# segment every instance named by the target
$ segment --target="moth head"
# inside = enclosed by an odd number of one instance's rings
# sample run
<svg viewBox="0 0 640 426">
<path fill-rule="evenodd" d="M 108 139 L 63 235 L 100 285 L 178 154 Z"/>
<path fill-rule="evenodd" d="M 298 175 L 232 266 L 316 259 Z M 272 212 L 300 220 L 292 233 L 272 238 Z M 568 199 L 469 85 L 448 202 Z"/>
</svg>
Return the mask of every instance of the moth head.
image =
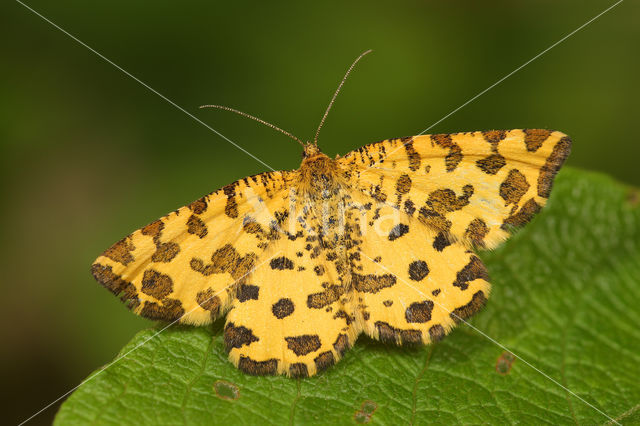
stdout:
<svg viewBox="0 0 640 426">
<path fill-rule="evenodd" d="M 304 148 L 302 154 L 302 160 L 313 157 L 321 153 L 321 152 L 317 145 L 313 144 L 314 143 L 307 142 L 304 146 Z"/>
</svg>

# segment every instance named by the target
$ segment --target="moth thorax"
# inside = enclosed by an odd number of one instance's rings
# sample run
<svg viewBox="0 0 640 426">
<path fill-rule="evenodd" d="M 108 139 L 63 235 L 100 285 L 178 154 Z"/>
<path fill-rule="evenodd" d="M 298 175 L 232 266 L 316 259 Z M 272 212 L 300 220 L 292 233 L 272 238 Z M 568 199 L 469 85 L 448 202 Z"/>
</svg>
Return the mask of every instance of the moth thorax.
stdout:
<svg viewBox="0 0 640 426">
<path fill-rule="evenodd" d="M 304 159 L 300 168 L 301 186 L 306 195 L 315 200 L 330 200 L 339 197 L 342 185 L 336 162 L 325 155 L 321 153 L 312 157 Z"/>
</svg>

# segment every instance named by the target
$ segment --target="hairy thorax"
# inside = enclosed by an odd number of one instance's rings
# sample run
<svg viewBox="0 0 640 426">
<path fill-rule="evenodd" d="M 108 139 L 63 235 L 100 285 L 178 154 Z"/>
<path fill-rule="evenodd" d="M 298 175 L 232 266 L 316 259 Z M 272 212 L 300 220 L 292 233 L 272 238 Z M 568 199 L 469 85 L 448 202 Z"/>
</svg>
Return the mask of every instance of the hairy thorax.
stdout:
<svg viewBox="0 0 640 426">
<path fill-rule="evenodd" d="M 321 242 L 323 249 L 333 249 L 341 252 L 347 238 L 350 206 L 349 186 L 344 171 L 336 160 L 330 158 L 321 152 L 314 145 L 306 145 L 302 162 L 299 172 L 298 190 L 300 194 L 304 220 L 310 228 L 314 230 Z"/>
<path fill-rule="evenodd" d="M 320 152 L 318 148 L 312 145 L 306 145 L 303 160 L 299 172 L 300 179 L 299 184 L 300 191 L 303 196 L 315 202 L 326 200 L 338 200 L 346 185 L 342 170 L 337 161 Z"/>
</svg>

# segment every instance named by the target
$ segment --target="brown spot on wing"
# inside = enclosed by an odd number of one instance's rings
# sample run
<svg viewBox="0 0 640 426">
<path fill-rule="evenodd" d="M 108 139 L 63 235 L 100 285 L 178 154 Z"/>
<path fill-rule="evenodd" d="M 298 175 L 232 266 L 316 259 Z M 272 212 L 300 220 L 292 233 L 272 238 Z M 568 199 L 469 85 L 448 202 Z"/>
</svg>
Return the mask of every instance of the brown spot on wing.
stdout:
<svg viewBox="0 0 640 426">
<path fill-rule="evenodd" d="M 161 262 L 165 263 L 170 261 L 179 253 L 180 249 L 179 245 L 173 242 L 161 243 L 157 242 L 156 250 L 151 257 L 152 261 L 157 263 Z"/>
<path fill-rule="evenodd" d="M 142 292 L 159 300 L 161 300 L 173 292 L 173 281 L 169 275 L 159 273 L 157 270 L 149 269 L 144 271 L 141 290 Z"/>
<path fill-rule="evenodd" d="M 220 312 L 221 301 L 217 294 L 210 287 L 205 290 L 198 292 L 196 296 L 196 301 L 200 307 L 211 312 L 212 319 L 217 318 Z"/>
<path fill-rule="evenodd" d="M 190 262 L 190 266 L 193 270 L 202 274 L 208 276 L 214 273 L 223 273 L 228 272 L 236 280 L 243 278 L 253 269 L 257 256 L 253 253 L 248 253 L 242 257 L 231 244 L 227 244 L 219 249 L 215 250 L 211 257 L 211 263 L 206 265 L 201 259 L 193 258 Z"/>
<path fill-rule="evenodd" d="M 445 331 L 442 325 L 438 324 L 435 324 L 429 328 L 429 334 L 432 342 L 437 342 L 441 340 L 445 335 Z"/>
<path fill-rule="evenodd" d="M 502 155 L 494 153 L 485 158 L 476 161 L 476 166 L 482 170 L 483 172 L 491 175 L 495 175 L 500 169 L 506 165 L 506 160 Z"/>
<path fill-rule="evenodd" d="M 404 330 L 395 328 L 385 322 L 377 321 L 375 325 L 378 332 L 378 339 L 383 343 L 406 344 L 410 345 L 420 343 L 422 342 L 422 334 L 420 330 Z"/>
<path fill-rule="evenodd" d="M 425 323 L 431 320 L 431 315 L 434 305 L 433 301 L 426 300 L 422 302 L 414 302 L 406 309 L 405 314 L 405 318 L 408 323 Z"/>
<path fill-rule="evenodd" d="M 450 313 L 450 317 L 457 323 L 459 323 L 467 319 L 484 307 L 487 300 L 484 292 L 480 290 L 473 295 L 471 301 L 467 304 L 456 309 Z"/>
<path fill-rule="evenodd" d="M 294 269 L 294 264 L 292 260 L 284 256 L 279 256 L 281 257 L 274 258 L 270 261 L 270 265 L 271 269 L 278 270 L 283 270 L 287 269 L 291 270 Z"/>
<path fill-rule="evenodd" d="M 247 217 L 244 218 L 243 226 L 243 230 L 248 233 L 253 234 L 257 234 L 262 237 L 264 237 L 265 232 L 261 225 L 256 222 L 251 218 L 247 216 Z"/>
<path fill-rule="evenodd" d="M 259 293 L 260 287 L 255 285 L 247 284 L 239 284 L 236 297 L 241 302 L 245 302 L 249 300 L 259 300 Z"/>
<path fill-rule="evenodd" d="M 201 214 L 205 212 L 207 208 L 208 205 L 206 196 L 205 196 L 191 203 L 188 207 L 193 213 L 197 214 Z"/>
<path fill-rule="evenodd" d="M 420 156 L 417 152 L 414 147 L 412 138 L 410 138 L 406 141 L 402 140 L 407 155 L 408 161 L 408 165 L 409 169 L 415 172 L 420 168 L 421 161 Z"/>
<path fill-rule="evenodd" d="M 254 335 L 251 330 L 243 326 L 237 326 L 232 322 L 228 322 L 224 330 L 224 339 L 226 351 L 229 352 L 233 348 L 239 348 L 245 345 L 250 345 L 250 344 L 259 340 L 259 338 Z"/>
<path fill-rule="evenodd" d="M 545 198 L 549 197 L 555 175 L 563 164 L 570 152 L 571 146 L 571 142 L 570 138 L 565 136 L 557 142 L 548 158 L 542 167 L 538 179 L 538 195 Z"/>
<path fill-rule="evenodd" d="M 383 192 L 380 186 L 381 185 L 376 185 L 370 193 L 371 197 L 375 199 L 377 201 L 381 203 L 384 203 L 387 199 L 387 194 Z"/>
<path fill-rule="evenodd" d="M 341 309 L 334 314 L 333 318 L 335 319 L 340 318 L 344 319 L 347 325 L 350 325 L 355 319 L 354 317 L 348 314 L 345 310 Z"/>
<path fill-rule="evenodd" d="M 329 351 L 324 352 L 314 359 L 316 366 L 317 372 L 322 371 L 335 364 L 335 359 L 333 353 Z"/>
<path fill-rule="evenodd" d="M 447 246 L 451 245 L 450 237 L 449 239 L 443 232 L 439 232 L 435 238 L 434 239 L 433 244 L 433 248 L 441 253 Z"/>
<path fill-rule="evenodd" d="M 307 306 L 310 308 L 321 309 L 333 303 L 339 299 L 339 298 L 345 291 L 343 287 L 339 285 L 329 285 L 323 292 L 310 294 L 307 299 Z"/>
<path fill-rule="evenodd" d="M 376 293 L 385 288 L 394 286 L 397 280 L 395 276 L 391 274 L 378 275 L 372 274 L 363 275 L 356 273 L 352 273 L 352 284 L 357 291 L 369 293 Z"/>
<path fill-rule="evenodd" d="M 302 356 L 317 351 L 321 347 L 321 343 L 320 339 L 318 335 L 300 335 L 302 336 L 284 337 L 287 343 L 287 347 L 297 355 Z"/>
<path fill-rule="evenodd" d="M 497 153 L 497 147 L 500 141 L 506 137 L 506 131 L 502 130 L 492 130 L 490 131 L 486 131 L 482 132 L 484 139 L 492 145 L 492 150 Z"/>
<path fill-rule="evenodd" d="M 499 191 L 500 196 L 505 200 L 506 205 L 513 204 L 518 204 L 520 200 L 527 192 L 530 186 L 525 176 L 517 169 L 511 169 L 507 176 L 500 186 Z"/>
<path fill-rule="evenodd" d="M 337 352 L 339 356 L 343 356 L 345 352 L 349 349 L 350 345 L 348 337 L 346 334 L 339 334 L 336 340 L 333 345 L 334 348 L 336 352 Z"/>
<path fill-rule="evenodd" d="M 127 265 L 135 260 L 131 252 L 135 250 L 135 247 L 132 241 L 131 236 L 127 236 L 113 245 L 103 253 L 104 256 L 109 258 L 114 261 L 121 263 L 126 266 Z"/>
<path fill-rule="evenodd" d="M 223 187 L 222 189 L 224 193 L 227 197 L 225 208 L 225 213 L 228 217 L 233 218 L 238 218 L 238 207 L 236 199 L 236 187 L 238 186 L 238 182 L 234 182 L 230 184 Z"/>
<path fill-rule="evenodd" d="M 430 208 L 422 207 L 419 212 L 418 218 L 420 222 L 438 231 L 443 232 L 448 232 L 452 224 L 452 223 L 441 214 Z"/>
<path fill-rule="evenodd" d="M 278 362 L 277 359 L 271 359 L 263 361 L 256 361 L 246 356 L 240 356 L 238 364 L 238 368 L 244 372 L 251 375 L 272 375 L 276 374 L 277 370 L 277 366 Z"/>
<path fill-rule="evenodd" d="M 409 232 L 409 226 L 405 224 L 400 223 L 393 227 L 390 232 L 388 236 L 389 241 L 393 241 L 399 238 Z"/>
<path fill-rule="evenodd" d="M 294 303 L 288 298 L 282 298 L 272 305 L 272 312 L 275 317 L 279 319 L 285 318 L 293 313 L 295 308 Z"/>
<path fill-rule="evenodd" d="M 472 255 L 468 264 L 461 270 L 457 274 L 453 286 L 459 287 L 462 290 L 466 290 L 468 287 L 468 283 L 477 279 L 489 280 L 488 272 L 485 266 L 481 260 L 476 256 Z"/>
<path fill-rule="evenodd" d="M 164 226 L 163 221 L 159 219 L 142 228 L 141 233 L 147 236 L 151 236 L 156 247 L 156 253 L 155 251 L 150 259 L 154 262 L 169 262 L 179 253 L 180 247 L 175 242 L 169 242 L 163 243 L 160 239 Z"/>
<path fill-rule="evenodd" d="M 139 306 L 140 302 L 138 298 L 138 292 L 135 286 L 131 282 L 124 280 L 121 276 L 114 273 L 111 266 L 107 266 L 96 263 L 91 266 L 91 272 L 95 279 L 106 288 L 115 295 L 120 297 L 121 300 L 126 303 L 130 309 L 134 309 Z"/>
<path fill-rule="evenodd" d="M 296 378 L 303 378 L 308 377 L 308 369 L 306 364 L 302 363 L 295 363 L 290 365 L 289 373 L 291 377 Z"/>
<path fill-rule="evenodd" d="M 141 233 L 144 235 L 154 237 L 159 237 L 161 233 L 164 228 L 164 223 L 159 219 L 147 225 L 141 229 Z"/>
<path fill-rule="evenodd" d="M 488 234 L 489 230 L 486 224 L 483 219 L 478 218 L 474 218 L 469 224 L 465 231 L 465 237 L 475 245 L 479 247 L 484 247 L 484 237 Z"/>
<path fill-rule="evenodd" d="M 408 270 L 409 278 L 414 281 L 420 281 L 424 279 L 429 273 L 429 269 L 426 262 L 422 260 L 418 260 L 410 263 Z"/>
<path fill-rule="evenodd" d="M 447 134 L 438 134 L 434 135 L 431 135 L 432 142 L 441 147 L 447 149 L 449 149 L 449 153 L 445 156 L 445 167 L 447 172 L 451 172 L 457 168 L 458 164 L 462 161 L 463 157 L 462 151 L 459 145 L 452 141 L 451 135 Z"/>
<path fill-rule="evenodd" d="M 550 136 L 551 132 L 549 130 L 541 129 L 524 129 L 525 135 L 524 141 L 528 151 L 533 152 L 537 151 L 542 145 L 546 139 Z"/>
<path fill-rule="evenodd" d="M 514 214 L 505 219 L 503 224 L 501 226 L 502 229 L 507 230 L 509 226 L 516 227 L 522 226 L 530 221 L 534 215 L 540 211 L 541 207 L 533 198 L 531 198 Z"/>
<path fill-rule="evenodd" d="M 435 211 L 441 214 L 461 209 L 469 204 L 469 198 L 474 194 L 474 186 L 467 184 L 462 189 L 463 194 L 458 197 L 452 189 L 439 189 L 430 193 L 426 204 Z"/>
<path fill-rule="evenodd" d="M 400 194 L 405 194 L 409 193 L 411 188 L 412 182 L 408 174 L 402 174 L 398 179 L 396 183 L 396 191 Z"/>
<path fill-rule="evenodd" d="M 415 204 L 410 200 L 406 200 L 404 204 L 404 210 L 408 215 L 412 216 L 416 209 Z"/>
<path fill-rule="evenodd" d="M 200 238 L 204 238 L 207 235 L 208 231 L 206 224 L 196 215 L 191 215 L 187 221 L 187 229 L 188 233 L 196 235 Z"/>
<path fill-rule="evenodd" d="M 176 299 L 164 298 L 159 305 L 159 303 L 149 301 L 145 301 L 140 313 L 140 315 L 153 320 L 174 321 L 179 320 L 184 314 L 184 310 L 180 301 Z"/>
</svg>

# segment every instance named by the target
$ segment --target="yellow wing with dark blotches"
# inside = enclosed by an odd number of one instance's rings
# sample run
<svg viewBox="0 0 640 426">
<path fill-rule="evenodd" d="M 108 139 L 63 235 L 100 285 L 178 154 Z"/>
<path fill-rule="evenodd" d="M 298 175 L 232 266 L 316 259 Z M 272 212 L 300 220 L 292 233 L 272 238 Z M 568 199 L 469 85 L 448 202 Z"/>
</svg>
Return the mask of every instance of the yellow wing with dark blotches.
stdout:
<svg viewBox="0 0 640 426">
<path fill-rule="evenodd" d="M 460 241 L 467 246 L 492 248 L 508 237 L 509 228 L 527 223 L 544 205 L 549 196 L 554 177 L 570 152 L 571 140 L 561 132 L 536 129 L 520 130 L 495 131 L 429 135 L 387 140 L 362 147 L 337 160 L 344 167 L 351 170 L 351 185 L 376 200 L 396 207 L 433 229 L 438 235 L 434 248 L 448 240 Z"/>
<path fill-rule="evenodd" d="M 311 376 L 335 364 L 355 341 L 360 330 L 354 320 L 352 295 L 346 292 L 335 263 L 326 260 L 327 253 L 317 239 L 304 232 L 294 232 L 292 237 L 276 241 L 268 250 L 264 264 L 254 270 L 248 283 L 253 290 L 251 297 L 236 298 L 227 316 L 227 321 L 224 331 L 224 341 L 230 360 L 244 372 L 255 375 L 272 374 L 284 374 L 295 377 Z"/>
<path fill-rule="evenodd" d="M 362 233 L 353 249 L 354 268 L 352 282 L 358 304 L 357 319 L 366 334 L 381 341 L 396 344 L 427 344 L 440 340 L 458 323 L 468 318 L 483 307 L 489 295 L 490 289 L 487 270 L 480 259 L 468 248 L 458 242 L 440 245 L 437 233 L 416 218 L 383 203 L 374 203 L 363 213 L 359 228 Z"/>
<path fill-rule="evenodd" d="M 123 300 L 133 312 L 148 318 L 194 324 L 205 324 L 224 314 L 235 295 L 252 290 L 244 285 L 246 279 L 258 264 L 262 253 L 273 239 L 282 237 L 276 230 L 278 220 L 282 220 L 288 211 L 289 183 L 292 172 L 269 172 L 237 181 L 159 219 L 127 236 L 105 251 L 92 265 L 92 274 L 104 286 Z"/>
</svg>

